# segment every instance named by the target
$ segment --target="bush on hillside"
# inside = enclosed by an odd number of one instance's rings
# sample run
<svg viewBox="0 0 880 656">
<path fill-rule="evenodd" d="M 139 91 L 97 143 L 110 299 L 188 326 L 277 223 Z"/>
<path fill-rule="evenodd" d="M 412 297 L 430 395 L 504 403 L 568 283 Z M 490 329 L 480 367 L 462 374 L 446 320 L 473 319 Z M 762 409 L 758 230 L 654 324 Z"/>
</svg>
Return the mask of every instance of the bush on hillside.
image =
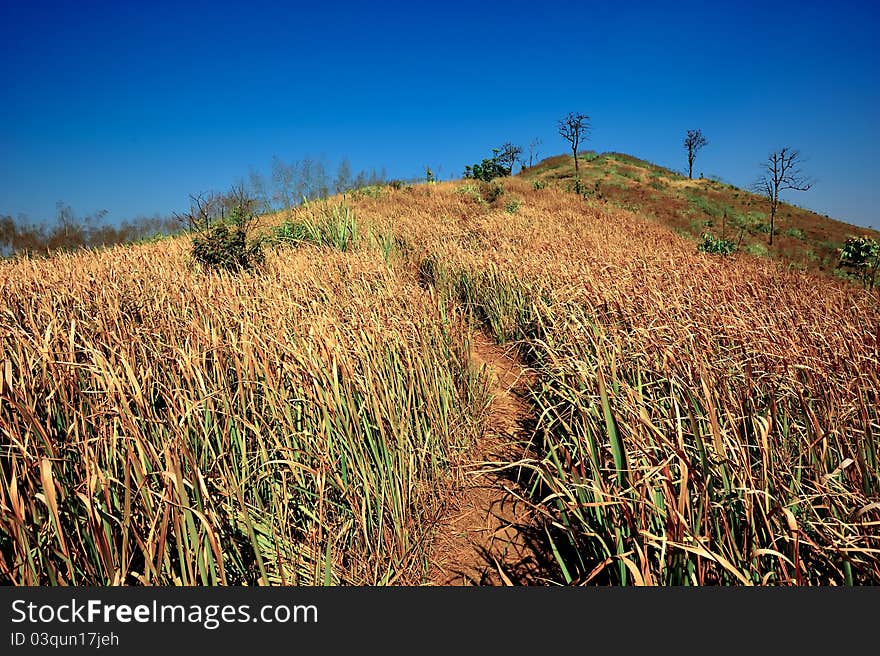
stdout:
<svg viewBox="0 0 880 656">
<path fill-rule="evenodd" d="M 698 251 L 713 254 L 725 256 L 732 254 L 736 249 L 734 242 L 730 240 L 719 238 L 709 233 L 702 234 L 702 240 L 698 246 Z"/>
<path fill-rule="evenodd" d="M 193 196 L 190 212 L 182 217 L 195 232 L 191 246 L 191 253 L 195 261 L 207 270 L 222 271 L 233 273 L 253 268 L 263 263 L 264 259 L 261 239 L 248 240 L 248 232 L 256 217 L 254 212 L 255 200 L 249 197 L 242 186 L 234 187 L 229 196 L 232 205 L 227 214 L 225 207 L 219 206 L 214 196 Z"/>
<path fill-rule="evenodd" d="M 511 174 L 511 168 L 505 166 L 501 161 L 500 156 L 501 150 L 497 148 L 493 150 L 493 156 L 488 159 L 483 159 L 481 163 L 465 167 L 464 177 L 467 179 L 475 179 L 485 182 L 489 182 L 495 178 L 507 176 Z"/>
<path fill-rule="evenodd" d="M 492 204 L 502 196 L 505 192 L 503 185 L 497 182 L 490 183 L 484 183 L 480 185 L 480 194 L 482 199 L 488 204 Z"/>
<path fill-rule="evenodd" d="M 239 226 L 229 226 L 225 224 L 217 224 L 198 236 L 193 237 L 191 252 L 194 259 L 206 269 L 233 272 L 249 269 L 262 263 L 264 259 L 260 240 L 248 240 L 244 229 Z"/>
<path fill-rule="evenodd" d="M 840 256 L 838 267 L 846 267 L 854 270 L 854 274 L 869 288 L 873 289 L 880 266 L 880 243 L 868 236 L 854 236 L 847 239 L 844 245 L 840 250 Z"/>
</svg>

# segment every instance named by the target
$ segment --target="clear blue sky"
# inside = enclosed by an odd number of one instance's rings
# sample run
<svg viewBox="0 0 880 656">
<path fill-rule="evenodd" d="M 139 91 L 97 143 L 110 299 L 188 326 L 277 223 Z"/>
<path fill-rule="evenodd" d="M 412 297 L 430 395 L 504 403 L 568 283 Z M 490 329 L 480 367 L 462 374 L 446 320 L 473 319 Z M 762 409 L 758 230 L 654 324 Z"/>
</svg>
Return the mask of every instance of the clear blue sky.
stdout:
<svg viewBox="0 0 880 656">
<path fill-rule="evenodd" d="M 554 122 L 571 109 L 590 114 L 594 129 L 588 148 L 626 152 L 679 170 L 686 167 L 681 141 L 687 128 L 701 128 L 711 143 L 700 153 L 695 170 L 743 186 L 752 182 L 766 153 L 782 144 L 798 148 L 807 156 L 806 170 L 818 180 L 813 190 L 789 197 L 799 204 L 857 224 L 880 226 L 880 121 L 879 3 L 871 1 L 741 3 L 702 2 L 479 2 L 275 3 L 253 0 L 246 2 L 47 2 L 2 0 L 0 22 L 0 213 L 50 218 L 59 199 L 68 202 L 79 215 L 105 208 L 113 220 L 183 208 L 191 191 L 222 190 L 254 168 L 268 174 L 272 157 L 323 159 L 331 168 L 345 155 L 355 169 L 385 166 L 391 177 L 415 177 L 427 163 L 446 180 L 503 142 L 542 138 L 541 157 L 565 152 Z"/>
</svg>

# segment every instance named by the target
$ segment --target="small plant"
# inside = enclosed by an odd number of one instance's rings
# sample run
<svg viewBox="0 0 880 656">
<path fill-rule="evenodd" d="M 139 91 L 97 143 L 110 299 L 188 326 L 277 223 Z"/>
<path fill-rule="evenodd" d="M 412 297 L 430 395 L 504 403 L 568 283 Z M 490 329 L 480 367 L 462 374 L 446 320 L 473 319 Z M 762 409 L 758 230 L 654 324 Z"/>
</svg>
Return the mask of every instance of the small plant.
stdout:
<svg viewBox="0 0 880 656">
<path fill-rule="evenodd" d="M 581 194 L 584 199 L 588 199 L 592 197 L 600 200 L 604 200 L 604 195 L 601 189 L 602 181 L 601 179 L 596 179 L 591 190 L 581 186 Z M 573 191 L 577 188 L 573 189 Z"/>
<path fill-rule="evenodd" d="M 296 221 L 286 221 L 274 229 L 270 241 L 277 245 L 297 245 L 306 242 L 329 247 L 345 252 L 354 249 L 360 241 L 358 226 L 354 214 L 347 205 L 332 205 L 326 203 L 308 208 L 310 212 L 304 219 Z"/>
<path fill-rule="evenodd" d="M 304 222 L 290 221 L 286 221 L 273 229 L 270 241 L 276 244 L 296 244 L 306 241 L 313 241 L 312 237 L 313 235 L 310 225 Z"/>
<path fill-rule="evenodd" d="M 790 228 L 785 231 L 786 235 L 794 239 L 803 240 L 805 235 L 803 231 L 797 228 Z"/>
<path fill-rule="evenodd" d="M 505 206 L 506 211 L 511 214 L 516 214 L 519 210 L 521 203 L 519 199 L 510 199 Z"/>
<path fill-rule="evenodd" d="M 546 183 L 543 181 L 538 179 L 534 179 L 532 185 L 534 190 L 540 190 L 546 188 Z"/>
<path fill-rule="evenodd" d="M 848 238 L 840 251 L 838 266 L 852 269 L 855 276 L 868 288 L 872 290 L 876 282 L 877 274 L 880 269 L 880 244 L 875 240 L 866 236 L 854 236 Z"/>
<path fill-rule="evenodd" d="M 702 233 L 702 240 L 698 245 L 698 251 L 725 256 L 732 254 L 736 249 L 736 245 L 730 240 L 719 238 L 709 233 Z"/>
<path fill-rule="evenodd" d="M 503 195 L 505 191 L 503 185 L 496 182 L 492 183 L 484 183 L 480 185 L 480 193 L 481 197 L 485 203 L 490 204 L 494 202 Z"/>
</svg>

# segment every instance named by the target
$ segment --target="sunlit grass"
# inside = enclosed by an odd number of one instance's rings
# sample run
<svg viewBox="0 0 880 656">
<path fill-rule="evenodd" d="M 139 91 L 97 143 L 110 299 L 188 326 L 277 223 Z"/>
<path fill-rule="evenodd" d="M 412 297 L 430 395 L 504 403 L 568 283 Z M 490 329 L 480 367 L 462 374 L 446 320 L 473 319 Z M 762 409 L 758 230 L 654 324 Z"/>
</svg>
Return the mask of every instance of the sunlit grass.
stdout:
<svg viewBox="0 0 880 656">
<path fill-rule="evenodd" d="M 258 275 L 195 275 L 185 265 L 185 241 L 4 265 L 0 272 L 5 302 L 0 310 L 3 350 L 0 419 L 0 579 L 19 584 L 285 584 L 389 582 L 416 575 L 424 549 L 424 526 L 438 491 L 448 483 L 449 462 L 472 441 L 482 400 L 467 361 L 467 338 L 461 321 L 371 251 L 346 255 L 312 249 L 276 251 Z"/>
<path fill-rule="evenodd" d="M 517 341 L 535 375 L 530 398 L 535 426 L 523 453 L 530 491 L 563 583 L 664 584 L 836 584 L 880 582 L 880 348 L 878 295 L 826 277 L 778 268 L 773 262 L 740 255 L 714 258 L 660 225 L 597 201 L 507 178 L 497 208 L 459 191 L 460 182 L 410 187 L 311 206 L 266 222 L 285 225 L 294 237 L 270 250 L 264 268 L 238 276 L 201 274 L 187 264 L 186 240 L 0 264 L 0 580 L 15 584 L 110 583 L 184 584 L 389 583 L 416 582 L 427 558 L 433 513 L 451 481 L 451 467 L 483 428 L 484 388 L 468 364 L 469 330 L 477 324 L 499 342 Z M 514 214 L 504 208 L 511 197 L 520 202 Z"/>
</svg>

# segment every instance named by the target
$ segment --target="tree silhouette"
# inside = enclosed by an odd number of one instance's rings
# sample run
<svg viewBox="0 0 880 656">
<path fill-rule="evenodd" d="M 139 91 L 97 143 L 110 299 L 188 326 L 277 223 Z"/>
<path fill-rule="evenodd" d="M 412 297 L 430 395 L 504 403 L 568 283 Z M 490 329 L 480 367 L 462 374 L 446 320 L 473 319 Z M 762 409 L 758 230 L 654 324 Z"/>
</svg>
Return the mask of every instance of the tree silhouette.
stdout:
<svg viewBox="0 0 880 656">
<path fill-rule="evenodd" d="M 689 179 L 692 179 L 693 164 L 695 160 L 697 152 L 705 146 L 708 145 L 708 141 L 699 129 L 695 130 L 688 130 L 687 134 L 684 140 L 683 145 L 687 152 Z"/>
<path fill-rule="evenodd" d="M 775 220 L 779 202 L 780 192 L 787 190 L 808 191 L 814 183 L 804 175 L 800 165 L 802 160 L 799 151 L 786 147 L 777 150 L 773 151 L 761 165 L 764 171 L 752 187 L 754 191 L 767 197 L 770 204 L 770 229 L 769 244 L 772 245 L 775 228 Z"/>
<path fill-rule="evenodd" d="M 580 183 L 578 159 L 578 149 L 581 142 L 587 139 L 591 128 L 589 116 L 580 113 L 570 112 L 568 115 L 558 121 L 557 125 L 559 134 L 569 143 L 573 153 L 575 165 L 575 188 L 577 193 L 580 194 Z"/>
</svg>

